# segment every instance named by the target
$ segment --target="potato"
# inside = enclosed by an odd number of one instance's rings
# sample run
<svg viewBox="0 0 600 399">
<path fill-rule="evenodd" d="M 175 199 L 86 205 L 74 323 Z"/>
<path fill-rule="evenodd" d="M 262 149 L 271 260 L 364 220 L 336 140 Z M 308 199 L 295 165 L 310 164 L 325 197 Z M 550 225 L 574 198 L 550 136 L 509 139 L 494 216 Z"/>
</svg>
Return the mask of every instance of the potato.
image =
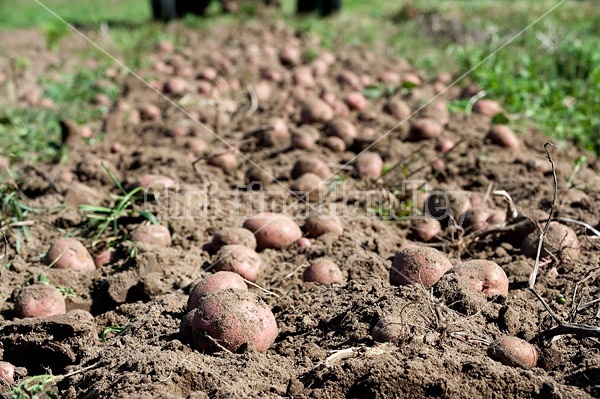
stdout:
<svg viewBox="0 0 600 399">
<path fill-rule="evenodd" d="M 488 221 L 493 214 L 487 209 L 482 207 L 477 208 L 471 208 L 461 215 L 457 221 L 461 226 L 472 231 L 481 231 L 489 228 Z"/>
<path fill-rule="evenodd" d="M 441 233 L 442 229 L 440 222 L 438 220 L 431 218 L 413 218 L 412 221 L 412 230 L 413 234 L 419 241 L 428 242 L 435 238 L 435 237 Z"/>
<path fill-rule="evenodd" d="M 412 113 L 411 107 L 403 100 L 396 97 L 392 97 L 388 102 L 385 107 L 385 112 L 389 113 L 392 116 L 400 121 L 402 121 L 410 117 Z"/>
<path fill-rule="evenodd" d="M 502 107 L 496 101 L 488 99 L 481 99 L 474 104 L 472 109 L 474 113 L 485 115 L 483 116 L 493 117 L 503 112 Z"/>
<path fill-rule="evenodd" d="M 397 253 L 393 261 L 390 271 L 390 283 L 393 285 L 408 285 L 421 282 L 427 288 L 435 284 L 441 277 L 445 273 L 453 267 L 449 259 L 441 252 L 433 248 L 427 247 L 408 247 Z"/>
<path fill-rule="evenodd" d="M 301 64 L 301 53 L 299 49 L 292 47 L 286 46 L 279 56 L 280 62 L 281 60 L 282 65 L 292 67 Z"/>
<path fill-rule="evenodd" d="M 539 258 L 547 257 L 551 253 L 555 254 L 559 252 L 573 259 L 577 259 L 580 252 L 580 242 L 575 232 L 569 227 L 553 221 L 548 228 Z M 527 236 L 523 242 L 521 248 L 521 252 L 526 256 L 532 258 L 536 258 L 540 232 L 536 230 Z"/>
<path fill-rule="evenodd" d="M 218 72 L 215 68 L 208 66 L 203 69 L 200 73 L 198 77 L 201 79 L 203 79 L 211 82 L 216 80 L 218 76 Z"/>
<path fill-rule="evenodd" d="M 10 385 L 14 384 L 14 382 L 15 366 L 8 362 L 2 361 L 0 361 L 0 379 L 4 380 L 8 385 Z"/>
<path fill-rule="evenodd" d="M 161 117 L 161 112 L 159 108 L 155 105 L 151 104 L 145 104 L 141 106 L 140 106 L 138 110 L 140 116 L 142 120 L 155 120 Z"/>
<path fill-rule="evenodd" d="M 383 169 L 383 161 L 378 153 L 366 151 L 360 154 L 356 159 L 354 163 L 355 172 L 359 178 L 366 178 L 375 180 L 381 176 Z"/>
<path fill-rule="evenodd" d="M 94 258 L 94 262 L 96 267 L 98 268 L 112 263 L 116 261 L 117 260 L 116 251 L 114 248 L 110 248 L 103 251 Z"/>
<path fill-rule="evenodd" d="M 289 143 L 290 137 L 289 129 L 285 119 L 275 117 L 270 119 L 267 124 L 269 128 L 264 134 L 262 140 L 267 146 L 275 146 L 284 144 Z"/>
<path fill-rule="evenodd" d="M 165 82 L 163 88 L 163 92 L 167 94 L 179 95 L 184 94 L 189 84 L 183 79 L 179 77 L 172 77 Z"/>
<path fill-rule="evenodd" d="M 397 72 L 388 70 L 383 72 L 379 75 L 379 80 L 384 83 L 388 85 L 399 86 L 401 82 L 401 76 Z"/>
<path fill-rule="evenodd" d="M 214 271 L 230 271 L 238 274 L 247 280 L 251 281 L 255 281 L 260 271 L 262 264 L 260 256 L 253 250 L 243 245 L 225 245 L 220 248 L 215 257 L 214 266 Z"/>
<path fill-rule="evenodd" d="M 229 149 L 218 153 L 208 158 L 207 163 L 208 165 L 215 166 L 221 168 L 224 172 L 229 173 L 237 169 L 239 160 L 239 152 L 235 149 Z"/>
<path fill-rule="evenodd" d="M 330 178 L 332 174 L 330 168 L 326 165 L 324 161 L 316 157 L 311 156 L 307 156 L 298 160 L 294 165 L 291 172 L 291 178 L 296 179 L 304 174 L 308 173 L 312 173 L 317 175 L 324 179 Z"/>
<path fill-rule="evenodd" d="M 238 290 L 222 290 L 200 299 L 198 306 L 191 323 L 192 340 L 196 348 L 207 352 L 215 352 L 221 350 L 213 341 L 230 351 L 237 351 L 243 344 L 251 344 L 259 352 L 264 352 L 272 345 L 278 334 L 277 322 L 270 309 L 254 295 L 246 291 Z"/>
<path fill-rule="evenodd" d="M 452 140 L 446 139 L 440 139 L 440 140 L 436 146 L 435 149 L 443 154 L 447 154 L 448 153 L 454 148 L 455 144 Z"/>
<path fill-rule="evenodd" d="M 323 145 L 328 148 L 332 151 L 336 153 L 342 153 L 346 151 L 346 146 L 345 142 L 341 138 L 334 136 L 329 136 L 331 137 L 327 137 L 323 142 Z"/>
<path fill-rule="evenodd" d="M 332 108 L 326 103 L 320 99 L 316 98 L 311 98 L 304 101 L 301 107 L 300 115 L 302 122 L 307 124 L 316 123 L 322 123 L 326 122 L 330 120 L 334 117 L 334 112 Z"/>
<path fill-rule="evenodd" d="M 402 82 L 405 83 L 409 83 L 413 85 L 418 86 L 422 85 L 422 81 L 419 77 L 419 76 L 414 73 L 406 73 L 402 75 Z"/>
<path fill-rule="evenodd" d="M 315 86 L 316 84 L 312 71 L 310 67 L 300 67 L 295 69 L 292 75 L 292 80 L 294 84 L 302 87 L 311 88 Z"/>
<path fill-rule="evenodd" d="M 39 283 L 21 288 L 16 297 L 14 305 L 14 310 L 16 315 L 21 318 L 40 317 L 46 317 L 54 315 L 66 313 L 66 306 L 65 301 L 60 291 L 53 286 Z"/>
<path fill-rule="evenodd" d="M 200 299 L 221 290 L 229 289 L 248 290 L 247 285 L 242 277 L 236 273 L 228 271 L 219 271 L 210 275 L 195 285 L 190 292 L 187 308 L 188 312 L 198 307 Z"/>
<path fill-rule="evenodd" d="M 296 149 L 311 150 L 315 149 L 317 143 L 320 138 L 319 131 L 312 126 L 308 125 L 304 125 L 292 132 L 292 137 L 291 141 L 292 143 L 292 147 Z"/>
<path fill-rule="evenodd" d="M 306 173 L 301 176 L 293 182 L 292 181 L 291 189 L 298 197 L 302 201 L 307 200 L 310 202 L 319 202 L 326 193 L 326 188 L 320 176 L 312 173 Z"/>
<path fill-rule="evenodd" d="M 414 122 L 410 129 L 408 139 L 410 141 L 420 141 L 439 137 L 443 133 L 443 128 L 441 124 L 436 120 L 429 118 L 421 118 Z"/>
<path fill-rule="evenodd" d="M 145 189 L 152 190 L 150 189 L 159 190 L 163 190 L 167 188 L 171 188 L 177 186 L 174 180 L 168 177 L 162 175 L 152 174 L 148 174 L 140 177 L 134 184 L 137 187 L 141 187 Z"/>
<path fill-rule="evenodd" d="M 361 92 L 352 92 L 347 95 L 344 99 L 344 103 L 352 110 L 362 110 L 366 108 L 368 103 L 367 100 Z"/>
<path fill-rule="evenodd" d="M 338 117 L 337 117 L 329 121 L 325 126 L 324 131 L 327 136 L 333 136 L 338 137 L 343 140 L 346 146 L 351 146 L 358 134 L 355 125 L 347 119 Z"/>
<path fill-rule="evenodd" d="M 505 125 L 497 124 L 492 126 L 486 137 L 486 140 L 495 145 L 515 150 L 519 148 L 519 141 L 515 134 L 511 128 Z"/>
<path fill-rule="evenodd" d="M 308 238 L 304 237 L 299 238 L 294 244 L 294 247 L 299 248 L 310 246 L 312 245 L 311 241 Z"/>
<path fill-rule="evenodd" d="M 377 324 L 373 327 L 371 335 L 374 341 L 379 342 L 393 342 L 398 341 L 404 338 L 406 334 L 404 330 L 404 324 L 401 319 L 392 317 L 385 317 L 378 320 Z"/>
<path fill-rule="evenodd" d="M 506 365 L 514 367 L 520 367 L 526 369 L 530 369 L 536 366 L 539 357 L 538 352 L 534 346 L 519 338 L 510 336 L 503 336 L 490 344 L 487 350 L 487 353 L 489 357 Z"/>
<path fill-rule="evenodd" d="M 261 213 L 251 217 L 244 222 L 243 227 L 251 231 L 255 236 L 257 243 L 257 250 L 261 250 L 269 248 L 276 249 L 286 249 L 302 237 L 302 233 L 298 225 L 289 217 L 281 214 L 269 213 Z"/>
<path fill-rule="evenodd" d="M 211 244 L 213 249 L 217 250 L 226 245 L 243 245 L 255 251 L 257 245 L 255 236 L 253 234 L 250 230 L 243 228 L 226 228 L 216 232 L 213 237 Z"/>
<path fill-rule="evenodd" d="M 143 243 L 165 247 L 170 246 L 171 242 L 171 235 L 169 230 L 166 226 L 150 224 L 146 224 L 139 226 L 136 230 L 131 233 L 130 238 L 133 242 L 139 243 Z"/>
<path fill-rule="evenodd" d="M 471 205 L 469 199 L 469 192 L 440 188 L 429 193 L 425 201 L 424 211 L 425 215 L 430 216 L 438 220 L 443 220 L 448 218 L 451 216 L 458 222 L 461 215 L 470 209 Z"/>
<path fill-rule="evenodd" d="M 209 147 L 208 143 L 204 140 L 200 138 L 191 138 L 186 142 L 185 147 L 195 154 L 199 154 L 203 153 L 207 151 Z"/>
<path fill-rule="evenodd" d="M 361 89 L 360 78 L 353 72 L 348 70 L 344 70 L 339 73 L 336 77 L 337 82 L 342 86 L 351 88 L 356 89 Z"/>
<path fill-rule="evenodd" d="M 74 238 L 69 238 L 61 237 L 56 240 L 47 253 L 44 259 L 44 263 L 49 266 L 59 269 L 82 271 L 94 271 L 96 268 L 93 258 L 83 244 Z"/>
<path fill-rule="evenodd" d="M 326 284 L 339 283 L 343 281 L 343 275 L 338 265 L 334 262 L 325 258 L 320 258 L 311 262 L 309 267 L 303 272 L 303 282 L 314 282 Z"/>
<path fill-rule="evenodd" d="M 458 278 L 475 290 L 482 293 L 488 297 L 502 295 L 507 297 L 508 291 L 508 279 L 506 274 L 502 268 L 493 261 L 485 260 L 472 260 L 456 264 L 454 269 Z"/>
<path fill-rule="evenodd" d="M 316 238 L 322 235 L 327 234 L 332 234 L 338 236 L 342 235 L 344 230 L 344 226 L 340 219 L 336 215 L 331 216 L 327 216 L 313 215 L 308 218 L 305 223 L 304 227 L 307 232 L 309 237 Z"/>
</svg>

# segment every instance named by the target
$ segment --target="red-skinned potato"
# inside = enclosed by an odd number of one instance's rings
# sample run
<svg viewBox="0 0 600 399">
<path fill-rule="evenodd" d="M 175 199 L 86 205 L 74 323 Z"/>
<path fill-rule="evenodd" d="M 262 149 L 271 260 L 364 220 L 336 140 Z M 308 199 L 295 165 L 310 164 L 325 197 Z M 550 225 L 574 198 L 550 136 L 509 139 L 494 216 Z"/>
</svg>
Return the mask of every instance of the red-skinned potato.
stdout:
<svg viewBox="0 0 600 399">
<path fill-rule="evenodd" d="M 350 109 L 355 110 L 362 110 L 366 108 L 367 106 L 367 100 L 362 93 L 358 92 L 353 92 L 349 94 L 344 98 L 344 102 Z"/>
<path fill-rule="evenodd" d="M 490 344 L 487 350 L 487 353 L 489 357 L 506 365 L 514 367 L 520 367 L 526 369 L 530 369 L 536 366 L 539 357 L 538 352 L 534 346 L 519 338 L 510 336 L 503 336 Z"/>
<path fill-rule="evenodd" d="M 499 114 L 503 111 L 502 107 L 496 101 L 488 99 L 483 99 L 478 101 L 474 104 L 472 109 L 474 113 L 482 114 L 489 117 L 493 117 Z"/>
<path fill-rule="evenodd" d="M 307 197 L 308 201 L 313 202 L 318 202 L 325 193 L 326 188 L 320 176 L 312 173 L 306 173 L 301 176 L 293 182 L 292 181 L 291 190 L 303 201 Z"/>
<path fill-rule="evenodd" d="M 440 139 L 440 140 L 436 146 L 435 149 L 440 152 L 444 154 L 448 153 L 454 148 L 455 144 L 452 140 L 446 139 Z"/>
<path fill-rule="evenodd" d="M 142 243 L 166 247 L 170 246 L 171 242 L 171 235 L 169 230 L 166 226 L 150 224 L 146 224 L 138 227 L 135 231 L 131 233 L 131 241 L 138 243 Z"/>
<path fill-rule="evenodd" d="M 141 118 L 143 120 L 155 120 L 161 117 L 161 112 L 159 108 L 155 105 L 151 104 L 145 104 L 141 106 L 140 106 L 138 110 Z"/>
<path fill-rule="evenodd" d="M 392 267 L 390 271 L 390 283 L 393 285 L 408 285 L 421 282 L 425 287 L 430 287 L 436 283 L 441 277 L 445 273 L 452 268 L 452 264 L 443 253 L 433 248 L 427 247 L 409 247 L 398 252 L 393 261 Z"/>
<path fill-rule="evenodd" d="M 211 156 L 207 161 L 207 165 L 215 166 L 221 168 L 225 172 L 230 172 L 237 169 L 238 163 L 239 152 L 235 149 L 229 149 Z"/>
<path fill-rule="evenodd" d="M 401 340 L 405 335 L 404 328 L 404 324 L 401 319 L 392 317 L 385 317 L 380 319 L 374 327 L 371 334 L 374 341 L 379 342 L 393 342 Z"/>
<path fill-rule="evenodd" d="M 305 229 L 309 237 L 316 238 L 322 235 L 327 234 L 333 234 L 337 236 L 342 235 L 344 230 L 344 226 L 340 219 L 336 216 L 325 216 L 313 215 L 308 218 L 305 223 Z"/>
<path fill-rule="evenodd" d="M 311 240 L 305 237 L 302 237 L 294 243 L 294 247 L 299 248 L 311 246 L 312 245 Z"/>
<path fill-rule="evenodd" d="M 575 260 L 579 257 L 580 249 L 580 242 L 575 232 L 569 227 L 553 221 L 548 228 L 544 241 L 540 255 L 541 258 L 547 257 L 551 253 L 556 254 L 560 252 Z M 527 236 L 524 240 L 521 247 L 521 252 L 525 255 L 531 258 L 535 258 L 537 253 L 540 231 L 534 231 Z"/>
<path fill-rule="evenodd" d="M 408 138 L 409 141 L 420 141 L 439 137 L 443 133 L 443 128 L 441 124 L 436 120 L 429 118 L 421 118 L 414 123 L 411 127 Z"/>
<path fill-rule="evenodd" d="M 293 149 L 313 150 L 315 148 L 318 141 L 320 137 L 319 131 L 312 126 L 308 125 L 305 125 L 293 131 L 291 140 Z"/>
<path fill-rule="evenodd" d="M 142 175 L 134 184 L 137 187 L 141 187 L 145 189 L 152 190 L 150 189 L 159 190 L 175 187 L 175 181 L 168 177 L 162 175 L 152 174 Z"/>
<path fill-rule="evenodd" d="M 243 227 L 251 231 L 255 236 L 257 243 L 257 250 L 261 250 L 270 248 L 275 249 L 284 249 L 289 247 L 302 237 L 302 233 L 298 225 L 289 217 L 281 214 L 271 213 L 263 213 L 252 216 L 245 221 Z"/>
<path fill-rule="evenodd" d="M 14 384 L 14 382 L 15 366 L 8 362 L 2 361 L 0 361 L 0 379 L 4 380 L 8 385 L 10 385 Z"/>
<path fill-rule="evenodd" d="M 94 258 L 94 262 L 96 267 L 101 267 L 109 264 L 112 263 L 117 260 L 116 252 L 114 248 L 110 248 L 103 251 Z"/>
<path fill-rule="evenodd" d="M 56 288 L 52 286 L 44 284 L 35 284 L 29 286 L 23 287 L 19 292 L 16 297 L 14 305 L 15 314 L 20 318 L 41 317 L 47 317 L 59 314 L 66 314 L 66 306 L 65 301 L 60 291 Z"/>
<path fill-rule="evenodd" d="M 328 148 L 332 151 L 336 153 L 342 153 L 346 151 L 346 146 L 345 142 L 341 138 L 334 136 L 329 136 L 331 137 L 327 137 L 323 142 L 323 145 Z"/>
<path fill-rule="evenodd" d="M 403 120 L 407 118 L 412 114 L 412 110 L 410 106 L 403 100 L 399 98 L 394 97 L 387 103 L 385 107 L 385 111 L 394 117 L 400 120 Z"/>
<path fill-rule="evenodd" d="M 300 114 L 302 122 L 307 124 L 314 123 L 322 123 L 326 122 L 330 120 L 334 117 L 334 113 L 332 109 L 328 104 L 321 100 L 317 98 L 312 98 L 304 101 L 301 108 L 301 114 Z"/>
<path fill-rule="evenodd" d="M 269 129 L 266 130 L 263 136 L 263 140 L 266 145 L 270 146 L 274 146 L 289 143 L 290 137 L 289 129 L 287 124 L 285 120 L 281 118 L 273 117 L 268 121 L 268 125 Z"/>
<path fill-rule="evenodd" d="M 228 271 L 219 271 L 210 275 L 195 285 L 190 292 L 187 308 L 189 312 L 198 306 L 200 299 L 221 290 L 229 289 L 248 290 L 247 285 L 242 277 L 236 273 Z"/>
<path fill-rule="evenodd" d="M 358 134 L 356 128 L 354 124 L 348 120 L 344 118 L 337 117 L 328 122 L 325 126 L 324 131 L 327 136 L 333 136 L 338 137 L 343 140 L 346 146 L 351 146 Z"/>
<path fill-rule="evenodd" d="M 485 260 L 470 260 L 456 265 L 454 269 L 458 278 L 476 291 L 481 292 L 488 297 L 501 295 L 506 297 L 508 293 L 508 279 L 506 274 L 502 268 L 493 261 Z"/>
<path fill-rule="evenodd" d="M 292 80 L 294 84 L 300 86 L 310 88 L 315 86 L 316 84 L 312 71 L 310 67 L 300 67 L 295 69 L 292 75 Z"/>
<path fill-rule="evenodd" d="M 383 169 L 383 161 L 378 153 L 372 152 L 367 151 L 362 153 L 357 157 L 355 161 L 354 166 L 356 173 L 359 178 L 377 179 L 381 176 Z"/>
<path fill-rule="evenodd" d="M 215 233 L 212 240 L 211 245 L 214 250 L 218 250 L 222 247 L 226 245 L 243 245 L 255 251 L 257 244 L 256 239 L 251 231 L 247 229 L 243 228 L 225 228 Z"/>
<path fill-rule="evenodd" d="M 330 168 L 326 165 L 324 161 L 316 157 L 306 156 L 298 160 L 294 165 L 291 172 L 291 178 L 296 179 L 304 174 L 308 173 L 312 173 L 317 175 L 324 179 L 330 178 L 332 174 Z"/>
<path fill-rule="evenodd" d="M 172 77 L 166 81 L 163 88 L 163 92 L 167 94 L 181 95 L 187 90 L 188 84 L 184 79 L 177 77 Z"/>
<path fill-rule="evenodd" d="M 277 322 L 270 309 L 254 295 L 246 291 L 238 290 L 222 290 L 200 299 L 198 306 L 191 321 L 192 341 L 197 349 L 209 352 L 215 352 L 221 349 L 213 342 L 215 341 L 225 349 L 236 352 L 243 344 L 251 344 L 259 352 L 265 352 L 274 342 L 278 334 Z"/>
<path fill-rule="evenodd" d="M 303 272 L 303 282 L 314 282 L 326 284 L 340 283 L 343 279 L 343 276 L 339 267 L 335 262 L 325 258 L 320 258 L 311 262 L 309 267 Z"/>
<path fill-rule="evenodd" d="M 515 134 L 511 128 L 505 125 L 497 124 L 492 126 L 486 137 L 486 140 L 495 145 L 515 150 L 519 148 L 519 141 Z"/>
<path fill-rule="evenodd" d="M 57 239 L 47 253 L 44 259 L 44 263 L 57 269 L 73 270 L 80 271 L 90 271 L 95 270 L 96 267 L 93 258 L 83 244 L 74 238 L 68 238 L 62 237 Z"/>
<path fill-rule="evenodd" d="M 428 242 L 435 238 L 435 237 L 441 233 L 442 229 L 440 222 L 438 220 L 431 218 L 414 218 L 412 221 L 412 230 L 413 234 L 419 241 Z"/>
<path fill-rule="evenodd" d="M 255 281 L 260 271 L 262 264 L 261 258 L 254 250 L 242 245 L 225 245 L 220 248 L 215 257 L 214 266 L 214 271 L 230 271 L 238 274 L 247 280 L 251 281 Z"/>
</svg>

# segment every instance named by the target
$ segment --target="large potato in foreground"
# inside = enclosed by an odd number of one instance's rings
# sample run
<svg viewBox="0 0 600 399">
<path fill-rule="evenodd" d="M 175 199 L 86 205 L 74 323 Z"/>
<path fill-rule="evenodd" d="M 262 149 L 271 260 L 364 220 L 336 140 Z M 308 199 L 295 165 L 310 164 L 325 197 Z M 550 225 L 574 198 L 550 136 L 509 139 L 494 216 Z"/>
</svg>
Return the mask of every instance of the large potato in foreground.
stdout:
<svg viewBox="0 0 600 399">
<path fill-rule="evenodd" d="M 222 290 L 229 289 L 234 289 L 247 290 L 248 288 L 243 278 L 239 274 L 228 271 L 218 271 L 196 284 L 191 291 L 188 300 L 188 311 L 196 308 L 201 298 Z"/>
<path fill-rule="evenodd" d="M 243 344 L 252 344 L 258 352 L 264 352 L 272 345 L 278 334 L 277 324 L 274 316 L 269 308 L 254 295 L 246 291 L 236 290 L 222 290 L 200 299 L 197 309 L 191 322 L 192 338 L 193 343 L 198 349 L 210 352 L 219 351 L 213 340 L 223 347 L 231 351 L 237 351 Z"/>
<path fill-rule="evenodd" d="M 299 226 L 289 217 L 281 214 L 271 213 L 262 213 L 253 216 L 245 221 L 243 227 L 251 231 L 255 236 L 257 243 L 257 250 L 261 250 L 269 248 L 276 249 L 282 249 L 287 248 L 303 236 Z"/>
<path fill-rule="evenodd" d="M 46 317 L 66 313 L 66 306 L 65 301 L 60 291 L 56 288 L 52 286 L 44 284 L 35 284 L 22 288 L 17 295 L 14 306 L 15 313 L 19 318 L 40 317 Z"/>
<path fill-rule="evenodd" d="M 499 265 L 492 261 L 486 260 L 471 260 L 457 264 L 454 268 L 458 278 L 463 281 L 469 286 L 475 290 L 481 292 L 487 296 L 494 296 L 501 295 L 506 296 L 508 293 L 508 279 L 505 272 Z"/>
<path fill-rule="evenodd" d="M 393 261 L 392 267 L 390 271 L 390 283 L 394 285 L 408 285 L 420 282 L 426 287 L 434 285 L 441 277 L 445 273 L 453 267 L 450 260 L 441 252 L 433 248 L 427 247 L 409 247 L 398 252 Z"/>
<path fill-rule="evenodd" d="M 82 271 L 90 271 L 95 270 L 96 267 L 93 258 L 83 244 L 74 238 L 59 237 L 54 243 L 44 258 L 44 263 L 58 269 L 62 269 Z"/>
<path fill-rule="evenodd" d="M 526 369 L 530 369 L 536 366 L 539 355 L 535 347 L 527 342 L 519 338 L 510 336 L 504 336 L 491 343 L 487 350 L 487 353 L 489 357 L 506 365 L 514 367 L 520 367 Z"/>
</svg>

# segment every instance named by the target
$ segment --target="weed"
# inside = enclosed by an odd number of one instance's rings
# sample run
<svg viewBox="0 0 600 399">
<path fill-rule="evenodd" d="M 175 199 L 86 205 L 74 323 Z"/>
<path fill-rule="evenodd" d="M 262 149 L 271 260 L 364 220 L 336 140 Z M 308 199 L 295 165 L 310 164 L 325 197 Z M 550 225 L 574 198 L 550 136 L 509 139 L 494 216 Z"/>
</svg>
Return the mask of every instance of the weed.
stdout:
<svg viewBox="0 0 600 399">
<path fill-rule="evenodd" d="M 122 326 L 108 326 L 104 328 L 100 336 L 101 342 L 105 343 L 107 339 L 106 336 L 109 333 L 115 333 L 119 334 L 126 330 L 128 328 L 129 322 L 127 322 L 125 326 L 121 327 Z"/>
<path fill-rule="evenodd" d="M 7 183 L 0 184 L 0 228 L 4 236 L 4 231 L 8 231 L 14 233 L 15 239 L 15 249 L 18 254 L 21 254 L 23 242 L 29 241 L 28 223 L 26 219 L 27 215 L 34 210 L 25 203 L 21 193 L 14 182 Z"/>
<path fill-rule="evenodd" d="M 10 390 L 10 399 L 44 399 L 42 398 L 58 399 L 59 397 L 52 389 L 52 385 L 61 380 L 63 376 L 57 376 L 49 374 L 42 375 L 38 375 L 27 378 L 22 381 Z"/>
</svg>

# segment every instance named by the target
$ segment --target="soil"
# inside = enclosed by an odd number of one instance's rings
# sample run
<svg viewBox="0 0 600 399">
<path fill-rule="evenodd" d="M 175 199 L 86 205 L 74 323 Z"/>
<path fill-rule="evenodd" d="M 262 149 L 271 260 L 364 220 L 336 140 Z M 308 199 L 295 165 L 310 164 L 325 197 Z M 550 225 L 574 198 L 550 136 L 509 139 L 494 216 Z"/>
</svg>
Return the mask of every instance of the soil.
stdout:
<svg viewBox="0 0 600 399">
<path fill-rule="evenodd" d="M 521 253 L 522 233 L 509 231 L 477 236 L 451 225 L 430 243 L 414 243 L 409 220 L 385 220 L 373 213 L 372 195 L 400 190 L 409 182 L 427 181 L 426 189 L 442 188 L 485 200 L 484 206 L 506 210 L 506 202 L 488 190 L 506 190 L 522 215 L 533 216 L 551 210 L 554 176 L 543 149 L 547 138 L 527 123 L 511 122 L 521 143 L 519 151 L 507 149 L 484 142 L 492 119 L 475 113 L 451 113 L 441 136 L 458 144 L 439 163 L 435 139 L 408 142 L 409 126 L 386 113 L 386 96 L 368 100 L 365 110 L 349 110 L 340 100 L 369 83 L 376 84 L 383 72 L 416 73 L 424 83 L 414 88 L 399 88 L 391 96 L 416 110 L 436 94 L 436 79 L 412 68 L 408 61 L 386 55 L 383 48 L 340 47 L 335 53 L 335 63 L 309 87 L 294 86 L 292 76 L 298 67 L 278 57 L 284 49 L 298 49 L 301 64 L 314 66 L 311 55 L 323 53 L 317 37 L 296 32 L 277 22 L 239 26 L 218 25 L 199 32 L 174 24 L 166 29 L 178 38 L 173 49 L 163 45 L 145 52 L 145 65 L 133 75 L 118 67 L 105 78 L 119 85 L 121 93 L 101 119 L 86 123 L 103 137 L 93 140 L 67 135 L 68 158 L 58 163 L 12 165 L 14 179 L 34 212 L 30 214 L 29 239 L 17 255 L 15 228 L 3 228 L 9 243 L 1 274 L 0 358 L 26 370 L 26 375 L 74 373 L 56 383 L 56 391 L 62 398 L 389 398 L 532 398 L 590 398 L 600 396 L 600 341 L 570 334 L 549 342 L 538 337 L 552 326 L 552 319 L 526 286 L 535 261 Z M 311 240 L 311 246 L 259 252 L 264 267 L 255 284 L 270 292 L 251 287 L 272 309 L 280 329 L 276 342 L 263 354 L 247 346 L 236 353 L 203 354 L 184 343 L 178 331 L 192 285 L 208 275 L 215 255 L 209 244 L 214 234 L 226 227 L 241 227 L 246 217 L 261 211 L 286 212 L 301 224 L 313 210 L 288 195 L 294 161 L 309 155 L 324 160 L 337 177 L 324 209 L 334 206 L 345 211 L 343 235 L 327 234 Z M 540 269 L 536 289 L 561 319 L 600 326 L 597 304 L 580 310 L 574 318 L 570 310 L 600 297 L 598 239 L 580 225 L 572 224 L 582 246 L 578 252 L 552 252 Z M 396 287 L 388 283 L 392 258 L 402 248 L 412 244 L 438 247 L 455 264 L 466 259 L 490 259 L 502 266 L 510 281 L 508 297 L 489 299 L 461 285 L 451 271 L 429 290 L 417 285 Z M 175 180 L 174 187 L 162 189 L 145 205 L 172 232 L 172 245 L 134 244 L 127 238 L 145 219 L 131 210 L 98 239 L 83 227 L 88 220 L 78 204 L 114 205 L 120 193 L 104 167 L 129 190 L 145 174 L 161 175 Z M 301 102 L 324 92 L 332 93 L 336 112 L 354 123 L 359 136 L 346 152 L 335 152 L 319 144 L 312 150 L 293 149 L 287 140 L 269 146 L 264 127 L 272 117 L 283 118 L 292 131 L 301 125 Z M 4 60 L 0 59 L 0 72 L 8 73 L 9 59 L 21 56 L 37 60 L 18 80 L 21 90 L 43 92 L 36 78 L 99 65 L 72 54 L 89 46 L 76 37 L 64 39 L 55 51 L 45 50 L 43 36 L 35 31 L 0 34 Z M 566 191 L 566 183 L 581 152 L 570 143 L 549 149 L 556 166 L 559 187 L 555 216 L 574 219 L 598 226 L 600 190 L 599 164 L 591 154 Z M 67 296 L 67 310 L 84 309 L 94 316 L 92 320 L 68 315 L 18 320 L 13 313 L 14 298 L 21 286 L 33 283 L 42 272 L 54 286 L 70 287 L 76 294 Z M 89 273 L 45 267 L 42 257 L 56 238 L 67 234 L 80 238 L 94 257 L 110 246 L 116 249 L 112 262 Z M 487 344 L 506 334 L 534 343 L 542 355 L 537 367 L 527 370 L 505 365 L 487 356 Z M 366 147 L 381 154 L 386 166 L 401 165 L 375 181 L 359 180 L 345 164 Z M 344 276 L 344 284 L 323 285 L 302 282 L 302 273 L 311 260 L 323 257 L 337 261 Z M 370 334 L 381 317 L 403 321 L 397 341 L 377 344 Z M 227 143 L 235 144 L 238 166 L 221 168 L 206 163 L 211 156 L 228 150 Z M 264 168 L 262 191 L 246 188 L 246 172 Z M 459 99 L 464 81 L 439 95 L 442 102 Z M 166 98 L 158 93 L 175 75 L 185 81 L 180 92 L 173 83 Z M 136 111 L 150 104 L 157 106 L 160 115 Z M 439 118 L 439 112 L 426 107 L 421 114 Z M 0 82 L 0 92 L 8 93 L 8 81 Z M 126 327 L 119 332 L 103 331 L 110 326 Z M 312 123 L 325 138 L 323 123 Z M 15 99 L 2 94 L 1 106 Z M 202 139 L 206 150 L 191 149 Z M 132 208 L 143 209 L 143 201 L 136 201 Z M 215 80 L 207 67 L 217 69 Z M 281 82 L 268 80 L 279 73 Z M 560 293 L 568 303 L 555 300 Z"/>
</svg>

